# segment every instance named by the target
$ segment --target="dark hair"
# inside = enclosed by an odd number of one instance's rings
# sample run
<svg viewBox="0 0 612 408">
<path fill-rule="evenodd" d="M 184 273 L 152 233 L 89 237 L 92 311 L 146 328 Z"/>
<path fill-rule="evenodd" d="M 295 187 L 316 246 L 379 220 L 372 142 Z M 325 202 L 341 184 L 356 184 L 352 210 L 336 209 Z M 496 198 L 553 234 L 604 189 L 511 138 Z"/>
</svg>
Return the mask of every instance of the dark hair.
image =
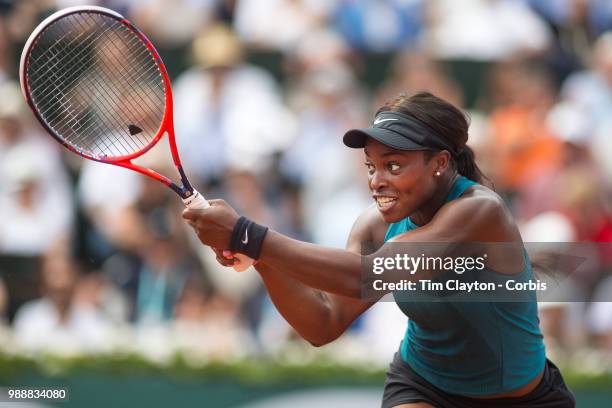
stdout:
<svg viewBox="0 0 612 408">
<path fill-rule="evenodd" d="M 378 110 L 377 114 L 384 111 L 395 111 L 414 117 L 451 145 L 458 154 L 453 155 L 453 161 L 459 174 L 467 178 L 480 183 L 487 179 L 476 164 L 474 152 L 467 144 L 469 123 L 467 115 L 452 104 L 428 92 L 420 92 L 411 96 L 403 94 L 386 104 Z M 433 153 L 425 157 L 432 158 Z"/>
</svg>

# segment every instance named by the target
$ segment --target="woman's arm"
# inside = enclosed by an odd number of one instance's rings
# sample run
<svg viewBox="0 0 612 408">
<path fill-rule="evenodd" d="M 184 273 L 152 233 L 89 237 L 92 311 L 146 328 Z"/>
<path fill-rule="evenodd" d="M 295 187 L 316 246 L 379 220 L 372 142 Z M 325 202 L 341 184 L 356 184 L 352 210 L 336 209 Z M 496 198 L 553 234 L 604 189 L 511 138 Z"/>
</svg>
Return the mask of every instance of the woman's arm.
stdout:
<svg viewBox="0 0 612 408">
<path fill-rule="evenodd" d="M 265 239 L 261 255 L 261 260 L 272 267 L 311 287 L 351 298 L 362 298 L 364 289 L 373 275 L 364 276 L 364 260 L 359 251 L 348 251 L 323 247 L 295 240 L 273 231 L 269 231 Z M 489 197 L 471 197 L 460 200 L 456 200 L 441 209 L 431 222 L 424 226 L 401 235 L 391 240 L 396 244 L 386 244 L 377 250 L 371 257 L 395 257 L 399 249 L 396 243 L 405 243 L 400 251 L 415 259 L 425 252 L 432 257 L 451 255 L 452 246 L 445 243 L 491 242 L 507 236 L 506 231 L 501 231 L 501 206 Z M 420 270 L 412 275 L 400 272 L 402 276 L 397 275 L 393 278 L 386 276 L 389 282 L 396 281 L 401 278 L 418 280 L 433 278 L 437 272 Z M 466 246 L 458 250 L 463 251 Z"/>
<path fill-rule="evenodd" d="M 355 319 L 371 306 L 375 302 L 367 302 L 329 293 L 310 287 L 291 277 L 285 271 L 276 269 L 264 261 L 259 261 L 255 267 L 261 277 L 274 304 L 286 321 L 306 340 L 315 346 L 322 346 L 338 338 L 350 325 Z M 382 242 L 386 225 L 370 207 L 357 219 L 348 238 L 347 247 L 348 252 L 360 253 L 361 242 Z M 227 266 L 231 266 L 231 261 L 223 257 L 220 251 L 216 251 L 219 262 Z"/>
<path fill-rule="evenodd" d="M 350 250 L 327 248 L 293 239 L 271 230 L 266 234 L 259 260 L 264 268 L 268 267 L 313 288 L 343 296 L 355 298 L 361 298 L 361 243 L 372 242 L 370 238 L 369 224 L 374 218 L 380 224 L 382 218 L 378 215 L 375 207 L 370 206 L 355 224 L 349 240 Z M 183 216 L 195 230 L 202 243 L 213 248 L 228 248 L 233 229 L 239 217 L 237 213 L 224 200 L 210 200 L 210 207 L 205 210 L 184 210 Z"/>
<path fill-rule="evenodd" d="M 292 239 L 274 231 L 269 231 L 265 239 L 262 250 L 260 260 L 274 269 L 282 271 L 288 276 L 298 280 L 308 286 L 327 292 L 354 298 L 361 298 L 361 257 L 360 253 L 341 249 L 329 248 Z"/>
<path fill-rule="evenodd" d="M 260 261 L 256 267 L 273 302 L 277 309 L 285 319 L 303 338 L 314 346 L 321 346 L 329 343 L 339 337 L 357 317 L 370 307 L 373 303 L 332 294 L 311 288 L 266 264 Z"/>
<path fill-rule="evenodd" d="M 269 231 L 265 238 L 260 256 L 260 262 L 310 287 L 343 296 L 359 299 L 362 295 L 363 278 L 362 273 L 362 257 L 359 252 L 329 248 L 295 240 L 273 231 Z M 510 240 L 502 219 L 506 218 L 500 205 L 501 201 L 490 194 L 478 194 L 455 200 L 442 207 L 430 222 L 426 225 L 398 236 L 393 241 L 413 244 L 403 246 L 401 250 L 411 257 L 420 257 L 423 249 L 420 243 L 436 243 L 489 242 Z M 191 221 L 200 239 L 204 244 L 216 247 L 227 247 L 230 240 L 231 233 L 238 217 L 234 210 L 221 200 L 212 200 L 210 208 L 202 212 L 186 211 L 183 216 Z M 372 256 L 394 257 L 396 248 L 390 245 L 385 245 Z M 406 279 L 421 279 L 423 274 L 405 275 Z M 445 256 L 444 247 L 440 246 L 441 253 L 429 253 L 428 256 Z M 357 247 L 363 242 L 357 242 Z"/>
</svg>

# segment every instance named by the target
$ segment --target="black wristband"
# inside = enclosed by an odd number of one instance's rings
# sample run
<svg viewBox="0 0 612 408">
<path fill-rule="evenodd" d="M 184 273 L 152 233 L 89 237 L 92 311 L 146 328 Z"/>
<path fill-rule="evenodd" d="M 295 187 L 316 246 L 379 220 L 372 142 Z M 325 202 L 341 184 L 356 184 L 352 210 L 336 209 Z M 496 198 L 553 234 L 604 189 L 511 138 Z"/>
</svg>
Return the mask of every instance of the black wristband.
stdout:
<svg viewBox="0 0 612 408">
<path fill-rule="evenodd" d="M 241 216 L 234 226 L 230 240 L 230 245 L 229 250 L 235 253 L 241 253 L 246 255 L 252 259 L 257 260 L 259 257 L 265 236 L 269 228 L 261 225 L 260 225 L 250 220 L 245 217 Z"/>
</svg>

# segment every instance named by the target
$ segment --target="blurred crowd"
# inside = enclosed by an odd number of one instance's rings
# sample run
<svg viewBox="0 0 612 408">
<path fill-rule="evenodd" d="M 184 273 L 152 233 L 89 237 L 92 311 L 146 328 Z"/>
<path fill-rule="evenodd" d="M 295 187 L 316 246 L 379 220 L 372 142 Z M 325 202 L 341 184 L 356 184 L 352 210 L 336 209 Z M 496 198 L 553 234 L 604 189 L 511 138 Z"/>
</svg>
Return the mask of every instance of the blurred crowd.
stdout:
<svg viewBox="0 0 612 408">
<path fill-rule="evenodd" d="M 130 18 L 158 47 L 172 75 L 177 142 L 186 171 L 195 186 L 209 198 L 223 198 L 244 215 L 294 238 L 342 248 L 355 218 L 371 201 L 361 152 L 345 148 L 340 140 L 346 129 L 367 126 L 379 106 L 399 94 L 427 90 L 465 109 L 471 117 L 470 142 L 482 169 L 513 211 L 527 242 L 609 242 L 612 238 L 612 61 L 612 2 L 606 0 L 289 0 L 92 0 L 85 2 L 115 9 Z M 161 184 L 121 168 L 86 161 L 64 150 L 41 130 L 22 99 L 18 82 L 18 58 L 26 38 L 40 20 L 59 8 L 81 4 L 80 0 L 24 0 L 0 2 L 0 321 L 0 344 L 30 352 L 106 352 L 128 348 L 162 356 L 180 349 L 224 359 L 271 354 L 300 341 L 275 310 L 254 270 L 239 274 L 217 265 L 211 250 L 200 245 L 181 218 L 181 201 Z M 612 256 L 601 250 L 587 272 L 569 278 L 568 291 L 584 293 L 589 302 L 541 303 L 541 317 L 549 350 L 562 353 L 588 348 L 612 352 Z M 407 321 L 392 303 L 380 303 L 365 314 L 339 342 L 348 346 L 337 349 L 351 359 L 363 349 L 385 361 L 397 348 Z M 170 176 L 174 171 L 164 141 L 140 162 Z"/>
</svg>

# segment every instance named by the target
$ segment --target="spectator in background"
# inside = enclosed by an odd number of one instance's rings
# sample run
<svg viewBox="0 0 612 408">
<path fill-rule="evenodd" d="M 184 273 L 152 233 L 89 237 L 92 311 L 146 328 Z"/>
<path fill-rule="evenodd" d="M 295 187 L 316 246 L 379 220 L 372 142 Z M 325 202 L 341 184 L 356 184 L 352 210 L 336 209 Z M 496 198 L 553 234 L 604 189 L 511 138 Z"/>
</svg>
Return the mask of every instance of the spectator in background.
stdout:
<svg viewBox="0 0 612 408">
<path fill-rule="evenodd" d="M 298 42 L 322 25 L 332 11 L 336 0 L 324 1 L 300 0 L 249 0 L 247 1 L 238 1 L 236 5 L 234 25 L 237 33 L 241 41 L 253 49 L 266 50 L 272 50 L 284 52 L 290 51 Z"/>
<path fill-rule="evenodd" d="M 348 126 L 354 126 L 362 121 L 363 113 L 367 110 L 364 95 L 360 90 L 351 69 L 342 62 L 332 64 L 305 71 L 300 78 L 292 96 L 296 101 L 299 97 L 303 103 L 297 112 L 299 127 L 299 132 L 295 141 L 282 155 L 281 169 L 287 178 L 298 185 L 302 186 L 302 193 L 299 199 L 305 224 L 312 227 L 317 221 L 316 213 L 323 204 L 353 183 L 355 166 L 349 165 L 354 162 L 354 157 L 337 143 L 337 135 Z M 347 167 L 337 168 L 338 161 L 347 162 Z"/>
<path fill-rule="evenodd" d="M 175 123 L 179 148 L 187 172 L 205 182 L 218 181 L 229 166 L 257 172 L 263 171 L 269 166 L 272 155 L 281 150 L 288 144 L 293 134 L 293 117 L 283 104 L 280 92 L 274 79 L 265 71 L 243 62 L 243 50 L 241 44 L 230 29 L 221 25 L 212 25 L 203 31 L 193 42 L 193 51 L 197 66 L 188 70 L 177 79 L 174 86 L 175 108 Z"/>
<path fill-rule="evenodd" d="M 66 173 L 60 158 L 58 147 L 50 138 L 35 131 L 30 120 L 26 118 L 26 108 L 18 85 L 13 82 L 6 82 L 0 86 L 0 172 L 5 180 L 0 185 L 0 212 L 4 221 L 0 224 L 0 254 L 8 254 L 28 256 L 38 256 L 44 253 L 54 241 L 68 238 L 72 220 L 72 200 Z"/>
<path fill-rule="evenodd" d="M 412 51 L 407 51 L 397 55 L 394 59 L 391 66 L 391 75 L 380 88 L 377 98 L 376 105 L 380 105 L 399 93 L 412 94 L 421 91 L 427 91 L 438 95 L 456 105 L 463 106 L 463 99 L 462 90 L 453 79 L 444 69 L 440 62 L 433 60 L 430 55 L 422 52 Z"/>
<path fill-rule="evenodd" d="M 141 249 L 142 262 L 138 269 L 137 276 L 138 282 L 135 295 L 135 320 L 138 324 L 147 325 L 163 325 L 171 320 L 174 307 L 184 287 L 187 276 L 194 272 L 195 266 L 186 262 L 182 252 L 177 246 L 172 236 L 173 230 L 168 223 L 167 216 L 167 210 L 163 208 L 158 208 L 151 211 L 147 221 L 150 239 Z"/>
<path fill-rule="evenodd" d="M 137 1 L 125 0 L 124 2 L 129 4 L 129 14 L 133 19 L 134 23 L 158 46 L 165 49 L 186 46 L 201 29 L 213 21 L 215 9 L 220 0 L 141 0 Z"/>
<path fill-rule="evenodd" d="M 41 272 L 42 298 L 24 304 L 18 311 L 14 321 L 15 339 L 20 347 L 29 350 L 52 351 L 56 353 L 71 353 L 83 351 L 91 352 L 108 350 L 112 346 L 113 322 L 111 318 L 97 307 L 98 290 L 86 292 L 84 287 L 79 287 L 80 274 L 72 260 L 63 250 L 46 253 Z"/>
<path fill-rule="evenodd" d="M 426 9 L 425 0 L 367 0 L 358 2 L 349 0 L 339 0 L 334 13 L 332 24 L 339 32 L 351 47 L 358 50 L 376 53 L 389 52 L 405 49 L 411 49 L 417 46 L 425 29 Z"/>
<path fill-rule="evenodd" d="M 132 251 L 138 245 L 141 234 L 141 226 L 135 213 L 135 207 L 143 187 L 144 178 L 139 174 L 117 167 L 91 161 L 83 161 L 77 185 L 77 195 L 85 217 L 89 224 L 84 233 L 82 245 L 86 246 L 89 258 L 101 264 L 118 249 Z"/>
<path fill-rule="evenodd" d="M 521 196 L 516 208 L 518 214 L 524 221 L 545 212 L 550 211 L 561 213 L 571 224 L 574 232 L 572 241 L 601 241 L 600 233 L 610 226 L 608 210 L 606 205 L 607 195 L 606 180 L 592 154 L 590 144 L 592 140 L 588 123 L 584 119 L 568 102 L 561 102 L 554 106 L 547 115 L 547 126 L 563 145 L 563 156 L 556 170 L 526 184 L 521 189 Z"/>
<path fill-rule="evenodd" d="M 510 58 L 492 65 L 486 78 L 485 77 L 486 86 L 484 94 L 480 96 L 478 108 L 488 113 L 500 108 L 508 107 L 514 104 L 518 104 L 520 100 L 522 88 L 517 86 L 517 82 L 523 75 L 525 68 L 525 61 L 518 57 L 516 58 Z"/>
<path fill-rule="evenodd" d="M 566 46 L 576 46 L 580 45 L 587 46 L 592 43 L 590 40 L 598 36 L 608 30 L 612 29 L 612 4 L 606 0 L 527 0 L 528 4 L 552 26 L 556 33 L 559 43 Z M 581 52 L 577 48 L 575 51 Z"/>
<path fill-rule="evenodd" d="M 514 71 L 514 95 L 509 100 L 508 104 L 497 108 L 490 114 L 490 127 L 491 135 L 488 145 L 488 152 L 491 156 L 492 170 L 492 177 L 497 187 L 510 196 L 516 194 L 518 190 L 557 170 L 563 157 L 563 144 L 551 130 L 547 122 L 548 113 L 556 101 L 556 91 L 548 73 L 539 66 L 526 63 L 519 69 Z"/>
<path fill-rule="evenodd" d="M 371 198 L 368 190 L 358 183 L 363 177 L 363 170 L 360 166 L 363 160 L 357 155 L 353 155 L 344 162 L 347 167 L 352 170 L 352 180 L 346 180 L 346 184 L 337 186 L 336 190 L 327 197 L 323 197 L 316 207 L 307 212 L 313 214 L 308 226 L 309 235 L 315 243 L 331 247 L 342 248 L 345 243 L 347 234 L 351 231 L 352 225 L 351 221 L 360 214 L 360 210 L 367 207 L 370 203 Z"/>
<path fill-rule="evenodd" d="M 346 43 L 338 36 L 330 31 L 321 31 L 316 34 L 317 42 L 312 38 L 300 42 L 292 54 L 287 57 L 286 64 L 293 86 L 289 88 L 287 98 L 298 119 L 298 129 L 297 136 L 291 145 L 283 152 L 280 169 L 284 177 L 293 185 L 300 186 L 296 198 L 307 236 L 313 236 L 315 225 L 319 222 L 318 213 L 327 203 L 356 185 L 353 182 L 355 173 L 354 156 L 338 143 L 338 136 L 346 127 L 361 125 L 368 109 L 365 92 L 360 87 L 353 68 L 350 64 L 351 53 Z M 341 168 L 337 167 L 337 162 L 346 162 L 347 166 Z M 318 236 L 323 238 L 319 229 Z M 324 228 L 329 231 L 329 225 Z"/>
<path fill-rule="evenodd" d="M 486 61 L 496 61 L 505 59 L 517 54 L 530 54 L 544 52 L 550 44 L 551 36 L 548 29 L 539 16 L 528 7 L 525 2 L 512 0 L 437 0 L 431 4 L 430 12 L 432 25 L 428 31 L 426 46 L 439 58 L 452 60 L 459 59 Z"/>
<path fill-rule="evenodd" d="M 596 42 L 593 49 L 592 64 L 591 68 L 571 75 L 564 83 L 561 93 L 566 110 L 572 110 L 575 117 L 574 121 L 584 126 L 585 140 L 591 151 L 599 169 L 598 174 L 602 174 L 608 187 L 612 186 L 612 163 L 609 159 L 608 153 L 612 147 L 610 135 L 612 130 L 612 30 L 602 35 Z"/>
<path fill-rule="evenodd" d="M 285 55 L 285 59 L 283 63 L 284 72 L 287 77 L 287 87 L 290 94 L 294 83 L 299 83 L 301 78 L 308 72 L 314 71 L 338 64 L 342 65 L 346 64 L 357 70 L 361 62 L 353 51 L 339 34 L 328 28 L 322 27 L 300 40 L 293 49 L 289 50 Z M 293 109 L 299 109 L 300 105 L 290 104 Z M 293 98 L 289 98 L 290 102 Z"/>
<path fill-rule="evenodd" d="M 194 235 L 188 230 L 191 239 L 192 249 L 198 256 L 214 294 L 211 298 L 217 306 L 221 304 L 233 305 L 238 308 L 241 320 L 252 333 L 256 333 L 263 322 L 262 312 L 267 296 L 256 274 L 244 273 L 230 273 L 217 263 L 214 252 L 209 248 L 201 246 Z M 229 168 L 223 176 L 220 192 L 226 199 L 254 219 L 269 223 L 279 230 L 294 234 L 296 233 L 291 224 L 290 208 L 286 205 L 284 196 L 277 191 L 273 176 L 264 177 L 241 169 Z"/>
<path fill-rule="evenodd" d="M 581 113 L 588 115 L 587 122 L 591 124 L 591 134 L 596 131 L 598 127 L 605 123 L 607 118 L 612 114 L 612 31 L 602 35 L 596 42 L 593 48 L 592 59 L 592 64 L 589 69 L 575 73 L 568 78 L 563 85 L 561 92 L 563 100 L 569 102 Z"/>
<path fill-rule="evenodd" d="M 5 177 L 4 191 L 0 200 L 0 212 L 3 216 L 3 221 L 0 227 L 0 253 L 34 257 L 41 255 L 55 239 L 68 239 L 71 214 L 71 203 L 66 190 L 64 196 L 58 195 L 56 190 L 45 184 L 45 176 L 29 154 L 34 152 L 25 149 L 12 151 L 3 158 L 2 167 Z"/>
<path fill-rule="evenodd" d="M 581 67 L 588 59 L 588 51 L 594 32 L 590 29 L 589 12 L 598 1 L 582 0 L 528 0 L 528 4 L 538 13 L 550 27 L 553 39 L 547 57 L 559 84 L 570 74 Z"/>
<path fill-rule="evenodd" d="M 185 239 L 177 219 L 179 212 L 173 204 L 176 197 L 164 189 L 154 180 L 143 179 L 141 193 L 133 207 L 126 208 L 124 215 L 130 219 L 130 224 L 139 235 L 138 239 L 132 241 L 130 247 L 124 247 L 106 261 L 103 268 L 106 276 L 126 293 L 131 303 L 130 320 L 145 326 L 164 326 L 171 320 L 176 302 L 182 291 L 187 277 L 200 269 L 185 246 Z"/>
<path fill-rule="evenodd" d="M 190 354 L 203 355 L 207 358 L 230 359 L 243 356 L 250 351 L 248 345 L 254 343 L 239 320 L 239 305 L 235 301 L 212 290 L 204 280 L 197 275 L 191 275 L 188 279 L 175 307 L 173 329 L 177 348 Z"/>
<path fill-rule="evenodd" d="M 39 296 L 38 288 L 39 274 L 39 261 L 43 254 L 53 245 L 59 242 L 66 244 L 71 237 L 70 232 L 73 219 L 73 202 L 67 176 L 63 166 L 57 145 L 47 136 L 39 133 L 25 104 L 18 85 L 10 80 L 0 84 L 0 164 L 1 181 L 0 186 L 0 265 L 9 294 L 8 319 L 12 320 L 15 313 L 22 304 Z"/>
</svg>

